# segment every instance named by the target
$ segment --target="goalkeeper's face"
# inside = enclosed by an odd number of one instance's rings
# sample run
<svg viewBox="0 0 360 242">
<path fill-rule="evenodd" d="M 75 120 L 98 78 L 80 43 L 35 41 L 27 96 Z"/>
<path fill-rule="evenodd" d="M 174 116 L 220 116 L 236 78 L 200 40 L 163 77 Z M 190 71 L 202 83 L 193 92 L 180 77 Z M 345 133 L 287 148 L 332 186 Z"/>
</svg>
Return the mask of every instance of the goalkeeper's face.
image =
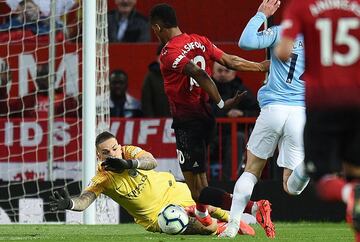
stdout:
<svg viewBox="0 0 360 242">
<path fill-rule="evenodd" d="M 101 143 L 97 146 L 97 157 L 99 161 L 103 161 L 108 157 L 122 158 L 122 151 L 121 146 L 117 141 L 115 138 L 110 138 Z"/>
</svg>

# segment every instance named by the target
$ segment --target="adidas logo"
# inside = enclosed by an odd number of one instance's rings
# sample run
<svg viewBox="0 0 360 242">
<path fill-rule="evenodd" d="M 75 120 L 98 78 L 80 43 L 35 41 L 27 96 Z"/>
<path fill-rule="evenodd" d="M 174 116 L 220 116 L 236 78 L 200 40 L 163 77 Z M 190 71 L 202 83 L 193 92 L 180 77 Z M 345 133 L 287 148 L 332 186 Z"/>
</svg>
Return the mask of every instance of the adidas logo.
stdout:
<svg viewBox="0 0 360 242">
<path fill-rule="evenodd" d="M 193 167 L 199 167 L 198 163 L 195 161 L 195 164 L 194 162 Z"/>
</svg>

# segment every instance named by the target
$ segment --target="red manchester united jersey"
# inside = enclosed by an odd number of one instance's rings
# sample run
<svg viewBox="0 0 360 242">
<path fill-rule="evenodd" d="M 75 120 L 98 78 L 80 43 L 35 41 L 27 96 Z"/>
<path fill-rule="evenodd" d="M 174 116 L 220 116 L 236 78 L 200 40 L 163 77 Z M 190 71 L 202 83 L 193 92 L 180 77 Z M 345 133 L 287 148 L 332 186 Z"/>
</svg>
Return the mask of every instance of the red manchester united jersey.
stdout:
<svg viewBox="0 0 360 242">
<path fill-rule="evenodd" d="M 306 101 L 308 109 L 349 108 L 360 108 L 360 63 L 359 59 L 360 53 L 360 0 L 293 0 L 284 12 L 283 29 L 283 35 L 294 39 L 297 33 L 303 33 L 305 42 L 305 51 L 306 61 L 304 79 L 306 82 Z"/>
<path fill-rule="evenodd" d="M 168 97 L 172 115 L 175 122 L 209 117 L 210 109 L 207 103 L 209 98 L 206 92 L 197 84 L 195 80 L 183 73 L 183 70 L 187 63 L 191 61 L 211 75 L 212 66 L 213 62 L 219 60 L 222 56 L 223 52 L 214 45 L 205 37 L 194 34 L 189 35 L 184 33 L 171 39 L 163 48 L 160 57 L 160 66 L 164 81 L 164 86 L 166 94 Z"/>
</svg>

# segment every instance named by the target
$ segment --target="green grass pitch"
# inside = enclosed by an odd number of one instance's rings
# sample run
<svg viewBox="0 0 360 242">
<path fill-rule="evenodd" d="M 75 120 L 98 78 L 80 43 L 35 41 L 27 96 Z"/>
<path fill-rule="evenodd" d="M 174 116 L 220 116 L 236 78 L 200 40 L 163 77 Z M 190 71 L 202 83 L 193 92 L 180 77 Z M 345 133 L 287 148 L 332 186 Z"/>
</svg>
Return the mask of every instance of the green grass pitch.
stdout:
<svg viewBox="0 0 360 242">
<path fill-rule="evenodd" d="M 174 236 L 147 232 L 141 227 L 135 224 L 105 225 L 0 225 L 0 241 L 47 241 L 86 242 L 90 241 L 103 242 L 121 241 L 144 242 L 191 241 L 241 241 L 245 242 L 250 241 L 286 241 L 290 242 L 301 241 L 324 241 L 328 242 L 332 241 L 337 242 L 354 241 L 352 232 L 348 226 L 344 223 L 312 223 L 308 222 L 294 223 L 279 223 L 276 223 L 277 234 L 275 239 L 271 240 L 266 237 L 262 229 L 259 225 L 254 226 L 256 230 L 256 236 L 252 237 L 248 236 L 238 236 L 233 240 L 226 238 L 218 238 L 214 236 L 192 236 L 178 235 Z"/>
</svg>

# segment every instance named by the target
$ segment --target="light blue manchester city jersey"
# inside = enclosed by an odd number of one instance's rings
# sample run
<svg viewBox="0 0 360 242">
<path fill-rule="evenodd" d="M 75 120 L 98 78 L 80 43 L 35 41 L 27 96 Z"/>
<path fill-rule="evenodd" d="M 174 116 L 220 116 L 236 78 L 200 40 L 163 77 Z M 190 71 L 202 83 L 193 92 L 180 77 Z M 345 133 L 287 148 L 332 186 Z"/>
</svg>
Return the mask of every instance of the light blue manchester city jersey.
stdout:
<svg viewBox="0 0 360 242">
<path fill-rule="evenodd" d="M 281 32 L 281 26 L 274 26 L 263 31 L 259 32 L 257 31 L 267 18 L 263 13 L 258 12 L 249 22 L 243 32 L 239 41 L 239 47 L 249 50 L 257 49 L 270 48 L 271 59 L 270 72 L 266 84 L 259 89 L 258 96 L 258 100 L 261 108 L 269 104 L 277 104 L 293 106 L 305 106 L 304 97 L 305 92 L 304 81 L 300 78 L 304 72 L 304 45 L 303 36 L 299 35 L 296 39 L 293 48 L 291 59 L 285 62 L 278 59 L 275 55 L 275 47 L 280 38 Z"/>
</svg>

